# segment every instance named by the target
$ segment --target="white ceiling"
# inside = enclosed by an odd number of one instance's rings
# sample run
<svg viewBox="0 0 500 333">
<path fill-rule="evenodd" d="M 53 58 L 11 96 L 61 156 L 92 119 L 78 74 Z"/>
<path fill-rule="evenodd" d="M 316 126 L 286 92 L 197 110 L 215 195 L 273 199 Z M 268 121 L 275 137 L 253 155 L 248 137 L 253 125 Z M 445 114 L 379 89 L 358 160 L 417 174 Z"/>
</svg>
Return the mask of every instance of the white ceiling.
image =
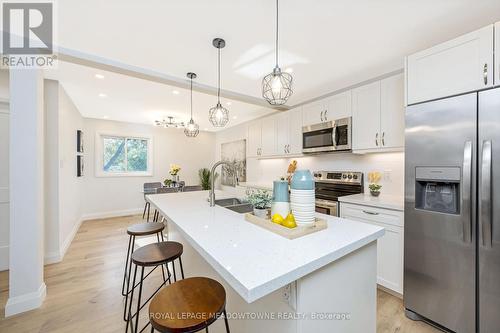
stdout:
<svg viewBox="0 0 500 333">
<path fill-rule="evenodd" d="M 66 0 L 58 2 L 58 44 L 67 48 L 155 71 L 182 79 L 189 70 L 198 73 L 198 82 L 212 86 L 216 86 L 216 50 L 211 43 L 213 37 L 223 37 L 228 44 L 222 51 L 222 84 L 224 89 L 246 95 L 261 98 L 260 81 L 274 66 L 274 28 L 275 2 L 271 0 L 192 0 L 188 1 L 158 0 L 141 1 L 123 0 Z M 283 69 L 292 68 L 294 80 L 294 93 L 288 104 L 293 105 L 395 70 L 402 68 L 404 56 L 500 20 L 500 0 L 317 0 L 313 1 L 293 0 L 280 0 L 280 64 Z M 102 110 L 130 121 L 145 122 L 144 116 L 152 118 L 150 110 L 160 109 L 179 112 L 187 109 L 187 97 L 180 101 L 185 92 L 173 99 L 167 87 L 136 79 L 121 79 L 110 74 L 102 82 L 96 83 L 93 73 L 63 65 L 53 76 L 59 78 L 85 116 Z M 195 100 L 200 109 L 200 117 L 206 118 L 208 104 L 213 104 L 213 98 L 198 96 Z M 241 104 L 241 108 L 232 108 L 240 121 L 251 106 Z M 95 99 L 97 86 L 109 91 L 107 100 Z M 82 86 L 89 90 L 80 91 Z"/>
<path fill-rule="evenodd" d="M 57 69 L 46 70 L 45 78 L 59 80 L 66 91 L 84 117 L 115 120 L 135 123 L 154 124 L 155 120 L 161 120 L 171 116 L 177 121 L 187 122 L 190 118 L 190 90 L 183 89 L 119 74 L 99 70 L 89 67 L 63 62 L 59 62 Z M 229 127 L 274 112 L 274 110 L 242 102 L 220 98 L 225 108 L 230 109 Z M 193 92 L 193 118 L 200 126 L 200 130 L 215 131 L 208 119 L 208 110 L 216 104 L 217 98 L 208 94 Z M 104 76 L 98 79 L 95 74 Z"/>
</svg>

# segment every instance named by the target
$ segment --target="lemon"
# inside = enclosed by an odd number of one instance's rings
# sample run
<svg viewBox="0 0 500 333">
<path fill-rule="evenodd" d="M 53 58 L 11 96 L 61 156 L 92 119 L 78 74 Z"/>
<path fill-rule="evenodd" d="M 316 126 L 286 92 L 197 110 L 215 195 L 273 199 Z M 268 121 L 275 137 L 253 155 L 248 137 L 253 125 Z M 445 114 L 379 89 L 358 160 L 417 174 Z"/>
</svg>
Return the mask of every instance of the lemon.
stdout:
<svg viewBox="0 0 500 333">
<path fill-rule="evenodd" d="M 279 214 L 277 213 L 272 216 L 272 222 L 278 224 L 282 224 L 284 222 L 284 218 Z"/>
<path fill-rule="evenodd" d="M 294 217 L 293 214 L 289 213 L 283 222 L 282 225 L 288 228 L 295 228 L 297 225 Z"/>
</svg>

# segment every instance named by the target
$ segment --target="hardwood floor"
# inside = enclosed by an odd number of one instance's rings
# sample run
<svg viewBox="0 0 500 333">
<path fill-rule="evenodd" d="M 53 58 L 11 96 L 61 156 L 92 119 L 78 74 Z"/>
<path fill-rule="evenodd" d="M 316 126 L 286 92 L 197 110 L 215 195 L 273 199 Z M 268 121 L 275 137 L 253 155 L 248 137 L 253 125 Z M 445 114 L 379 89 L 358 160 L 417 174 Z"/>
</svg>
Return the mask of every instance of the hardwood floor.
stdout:
<svg viewBox="0 0 500 333">
<path fill-rule="evenodd" d="M 124 332 L 125 325 L 122 319 L 123 313 L 123 300 L 120 294 L 127 242 L 126 227 L 130 224 L 141 222 L 140 216 L 125 217 L 86 221 L 80 228 L 64 259 L 61 263 L 45 266 L 45 282 L 47 286 L 47 297 L 41 308 L 20 315 L 4 318 L 4 309 L 8 296 L 8 272 L 0 272 L 0 332 L 49 332 L 53 333 L 64 332 Z M 414 322 L 405 317 L 401 300 L 389 294 L 378 290 L 377 332 L 430 333 L 439 331 L 421 322 Z M 159 286 L 162 274 L 158 271 L 153 273 L 147 281 L 144 293 L 148 293 Z M 143 311 L 143 319 L 148 315 Z"/>
</svg>

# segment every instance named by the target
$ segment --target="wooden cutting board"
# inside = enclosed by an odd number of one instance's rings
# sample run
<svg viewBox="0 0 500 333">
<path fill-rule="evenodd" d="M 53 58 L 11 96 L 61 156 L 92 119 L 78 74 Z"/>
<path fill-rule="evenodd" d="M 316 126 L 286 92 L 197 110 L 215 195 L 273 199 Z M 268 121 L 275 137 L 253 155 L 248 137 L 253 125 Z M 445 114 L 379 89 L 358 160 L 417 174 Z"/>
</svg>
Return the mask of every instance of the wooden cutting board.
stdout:
<svg viewBox="0 0 500 333">
<path fill-rule="evenodd" d="M 288 239 L 294 239 L 316 232 L 326 229 L 328 226 L 327 221 L 323 219 L 316 218 L 316 221 L 310 225 L 299 225 L 294 228 L 288 228 L 272 222 L 270 219 L 264 219 L 256 216 L 251 213 L 247 213 L 245 216 L 246 221 L 261 227 Z"/>
</svg>

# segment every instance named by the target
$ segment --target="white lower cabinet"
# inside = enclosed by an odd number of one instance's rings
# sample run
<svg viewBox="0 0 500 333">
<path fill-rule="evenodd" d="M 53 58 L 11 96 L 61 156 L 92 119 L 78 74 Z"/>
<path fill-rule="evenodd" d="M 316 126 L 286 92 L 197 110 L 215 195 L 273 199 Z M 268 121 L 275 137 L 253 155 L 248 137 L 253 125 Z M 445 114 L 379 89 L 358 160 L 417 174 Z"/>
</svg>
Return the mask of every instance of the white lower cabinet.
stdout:
<svg viewBox="0 0 500 333">
<path fill-rule="evenodd" d="M 385 235 L 378 240 L 377 251 L 377 283 L 382 286 L 391 290 L 399 294 L 403 294 L 403 254 L 404 248 L 403 244 L 404 238 L 403 226 L 404 216 L 403 212 L 354 204 L 340 203 L 340 216 L 343 218 L 375 225 L 385 228 Z"/>
</svg>

